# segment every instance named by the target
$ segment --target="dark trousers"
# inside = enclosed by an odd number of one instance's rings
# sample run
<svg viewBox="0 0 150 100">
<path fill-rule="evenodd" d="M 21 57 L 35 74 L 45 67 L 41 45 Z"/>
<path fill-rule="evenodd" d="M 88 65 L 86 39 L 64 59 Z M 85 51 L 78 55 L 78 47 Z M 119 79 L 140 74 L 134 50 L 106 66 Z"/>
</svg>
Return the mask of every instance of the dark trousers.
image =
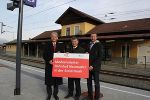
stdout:
<svg viewBox="0 0 150 100">
<path fill-rule="evenodd" d="M 51 97 L 52 93 L 52 86 L 47 85 L 47 88 L 46 86 L 48 96 Z M 53 85 L 54 90 L 53 91 L 53 95 L 54 97 L 58 95 L 58 85 Z"/>
<path fill-rule="evenodd" d="M 75 82 L 76 92 L 75 96 L 77 97 L 81 95 L 81 89 L 80 82 L 80 78 L 68 78 L 68 91 L 70 95 L 73 95 L 74 88 L 74 84 Z"/>
<path fill-rule="evenodd" d="M 94 77 L 95 89 L 95 94 L 94 98 L 97 99 L 100 97 L 100 89 L 99 76 L 99 72 L 90 71 L 89 74 L 89 78 L 87 80 L 88 94 L 88 96 L 92 98 L 93 96 L 93 91 L 92 80 Z"/>
</svg>

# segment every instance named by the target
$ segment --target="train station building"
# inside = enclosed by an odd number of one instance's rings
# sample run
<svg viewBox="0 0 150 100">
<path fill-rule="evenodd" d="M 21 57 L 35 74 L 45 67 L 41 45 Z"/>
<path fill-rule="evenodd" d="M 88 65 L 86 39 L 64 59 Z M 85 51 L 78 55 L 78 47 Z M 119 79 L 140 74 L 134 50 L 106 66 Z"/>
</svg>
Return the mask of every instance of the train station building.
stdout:
<svg viewBox="0 0 150 100">
<path fill-rule="evenodd" d="M 61 29 L 46 31 L 33 38 L 29 40 L 23 40 L 22 43 L 22 56 L 26 57 L 30 57 L 41 58 L 43 53 L 43 46 L 45 42 L 49 41 L 50 37 L 50 34 L 55 31 L 55 32 L 59 33 L 59 42 L 61 42 L 65 44 L 67 49 L 68 45 L 69 46 L 70 42 L 69 42 L 71 37 L 73 36 L 77 36 L 78 37 L 80 41 L 80 45 L 85 46 L 90 40 L 90 33 L 94 33 L 98 34 L 98 38 L 101 42 L 103 46 L 103 60 L 104 60 L 117 63 L 122 63 L 126 58 L 126 62 L 132 64 L 144 64 L 146 59 L 146 64 L 150 64 L 150 18 L 141 19 L 125 21 L 118 22 L 106 23 L 96 18 L 78 10 L 71 7 L 70 7 L 57 19 L 56 23 L 61 25 L 62 27 Z M 16 50 L 16 40 L 6 43 L 6 53 L 9 54 L 15 54 Z"/>
<path fill-rule="evenodd" d="M 6 48 L 5 50 L 6 46 L 5 44 L 0 44 L 0 53 L 5 53 L 6 51 L 5 52 Z"/>
</svg>

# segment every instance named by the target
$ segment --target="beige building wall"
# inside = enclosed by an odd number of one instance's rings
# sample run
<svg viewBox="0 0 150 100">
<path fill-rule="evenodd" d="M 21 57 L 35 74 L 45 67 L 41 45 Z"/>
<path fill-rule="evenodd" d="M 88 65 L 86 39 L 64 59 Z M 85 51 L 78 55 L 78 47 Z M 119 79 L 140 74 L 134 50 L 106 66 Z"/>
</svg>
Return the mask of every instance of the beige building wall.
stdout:
<svg viewBox="0 0 150 100">
<path fill-rule="evenodd" d="M 6 45 L 6 53 L 15 54 L 16 54 L 16 44 L 10 44 L 12 45 L 8 44 L 10 45 Z"/>
<path fill-rule="evenodd" d="M 62 36 L 66 36 L 66 28 L 69 27 L 70 27 L 70 30 L 71 34 L 69 35 L 76 35 L 74 34 L 75 32 L 75 26 L 79 26 L 80 28 L 81 33 L 78 35 L 83 35 L 95 27 L 95 25 L 85 22 L 81 22 L 83 23 L 78 23 L 67 25 L 62 26 L 61 35 Z"/>
</svg>

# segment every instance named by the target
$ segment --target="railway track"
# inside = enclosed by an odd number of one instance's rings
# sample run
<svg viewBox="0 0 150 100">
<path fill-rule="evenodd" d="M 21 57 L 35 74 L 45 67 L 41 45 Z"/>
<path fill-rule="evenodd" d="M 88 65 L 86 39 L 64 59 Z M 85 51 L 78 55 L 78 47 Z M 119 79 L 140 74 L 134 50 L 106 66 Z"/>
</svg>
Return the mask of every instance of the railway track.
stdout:
<svg viewBox="0 0 150 100">
<path fill-rule="evenodd" d="M 37 63 L 44 64 L 44 61 L 30 58 L 21 58 L 22 61 L 27 61 Z M 3 59 L 11 61 L 13 61 L 17 58 L 15 56 L 5 55 L 0 55 L 0 58 Z"/>
<path fill-rule="evenodd" d="M 142 75 L 133 74 L 121 72 L 111 71 L 105 70 L 101 70 L 100 72 L 101 74 L 105 74 L 110 75 L 123 77 L 128 78 L 141 80 L 148 81 L 150 81 L 150 76 L 146 76 Z"/>
<path fill-rule="evenodd" d="M 150 76 L 146 76 L 142 75 L 133 74 L 122 72 L 111 71 L 105 70 L 101 70 L 100 73 L 103 74 L 109 75 L 122 77 L 134 79 L 142 80 L 146 81 L 150 81 Z M 22 58 L 22 61 L 26 61 L 39 64 L 44 64 L 44 61 L 40 60 L 33 59 L 29 58 L 31 59 L 26 58 Z M 10 56 L 6 55 L 4 56 L 0 56 L 0 58 L 7 60 L 14 61 L 15 59 L 15 57 L 14 56 Z"/>
</svg>

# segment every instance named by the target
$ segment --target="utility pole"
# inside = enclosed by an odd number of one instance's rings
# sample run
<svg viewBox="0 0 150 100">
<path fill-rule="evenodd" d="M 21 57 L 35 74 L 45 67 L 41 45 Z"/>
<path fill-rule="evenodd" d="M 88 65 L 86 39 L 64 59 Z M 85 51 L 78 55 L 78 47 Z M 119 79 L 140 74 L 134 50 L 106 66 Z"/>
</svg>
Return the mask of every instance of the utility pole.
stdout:
<svg viewBox="0 0 150 100">
<path fill-rule="evenodd" d="M 23 17 L 23 0 L 20 0 L 19 5 L 19 12 L 18 25 L 17 40 L 17 44 L 16 59 L 16 87 L 14 91 L 14 95 L 20 95 L 20 89 L 21 85 L 20 87 L 21 83 L 21 50 L 22 36 L 22 31 Z"/>
<path fill-rule="evenodd" d="M 23 17 L 23 0 L 10 0 L 14 2 L 12 2 L 7 4 L 7 9 L 12 11 L 16 8 L 19 8 L 18 24 L 17 38 L 17 42 L 16 57 L 16 86 L 14 90 L 14 95 L 20 95 L 21 93 L 21 50 L 22 36 L 22 31 Z"/>
<path fill-rule="evenodd" d="M 21 93 L 21 52 L 22 36 L 22 32 L 23 16 L 23 6 L 24 4 L 31 7 L 36 7 L 36 0 L 10 0 L 12 1 L 11 3 L 7 3 L 7 9 L 12 11 L 17 8 L 19 8 L 18 24 L 17 37 L 17 43 L 16 58 L 16 86 L 14 90 L 14 95 L 20 95 Z"/>
</svg>

